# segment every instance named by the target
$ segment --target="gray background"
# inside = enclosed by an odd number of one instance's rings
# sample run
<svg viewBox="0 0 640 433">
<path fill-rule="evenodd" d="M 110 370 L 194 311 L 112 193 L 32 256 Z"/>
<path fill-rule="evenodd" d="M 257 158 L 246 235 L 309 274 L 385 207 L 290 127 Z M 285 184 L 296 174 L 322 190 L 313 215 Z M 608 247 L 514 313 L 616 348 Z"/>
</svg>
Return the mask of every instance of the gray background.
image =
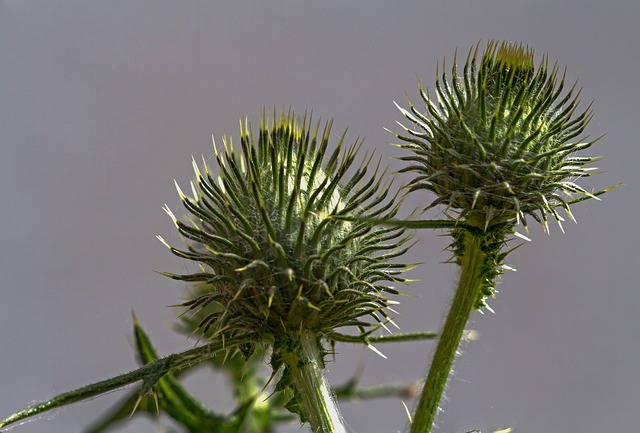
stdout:
<svg viewBox="0 0 640 433">
<path fill-rule="evenodd" d="M 335 136 L 349 124 L 349 137 L 366 136 L 366 144 L 384 155 L 398 155 L 384 129 L 401 118 L 392 101 L 404 102 L 405 91 L 417 100 L 416 75 L 432 86 L 438 61 L 492 38 L 520 41 L 568 67 L 568 81 L 579 79 L 585 102 L 595 100 L 595 117 L 587 131 L 594 136 L 607 134 L 591 152 L 607 156 L 597 165 L 606 172 L 584 184 L 595 189 L 623 182 L 627 185 L 605 196 L 603 202 L 587 202 L 573 208 L 579 224 L 567 224 L 565 236 L 553 225 L 550 238 L 534 226 L 531 242 L 509 257 L 518 272 L 505 275 L 498 298 L 491 303 L 497 314 L 474 315 L 472 325 L 481 339 L 465 344 L 438 423 L 440 432 L 461 432 L 474 428 L 491 431 L 512 426 L 517 433 L 636 431 L 640 422 L 640 293 L 638 281 L 640 235 L 637 227 L 640 150 L 639 143 L 640 1 L 536 1 L 510 0 L 370 2 L 215 1 L 50 1 L 0 0 L 0 365 L 0 417 L 63 391 L 136 368 L 131 342 L 132 307 L 162 353 L 185 350 L 194 344 L 170 330 L 175 312 L 165 306 L 178 302 L 185 286 L 155 274 L 153 270 L 182 271 L 186 266 L 155 239 L 156 233 L 175 240 L 173 224 L 160 208 L 165 203 L 182 215 L 172 179 L 188 186 L 191 154 L 211 156 L 210 134 L 236 133 L 239 116 L 248 115 L 256 124 L 261 107 L 284 106 L 335 120 Z M 404 331 L 437 330 L 450 297 L 456 269 L 444 264 L 446 240 L 433 233 L 419 233 L 420 242 L 409 259 L 427 262 L 410 275 L 422 281 L 404 289 L 416 297 L 403 299 L 397 321 Z M 330 365 L 330 379 L 339 383 L 364 364 L 363 382 L 408 381 L 421 377 L 432 351 L 432 344 L 409 343 L 383 349 L 390 358 L 385 361 L 366 349 L 341 346 L 338 361 Z M 346 420 L 355 432 L 393 432 L 404 429 L 406 418 L 401 402 L 392 399 L 342 406 Z M 124 394 L 116 393 L 55 412 L 13 430 L 17 432 L 75 432 Z M 196 393 L 221 410 L 231 407 L 224 397 L 224 380 L 204 371 L 186 380 Z M 121 427 L 122 432 L 164 431 L 144 419 Z"/>
</svg>

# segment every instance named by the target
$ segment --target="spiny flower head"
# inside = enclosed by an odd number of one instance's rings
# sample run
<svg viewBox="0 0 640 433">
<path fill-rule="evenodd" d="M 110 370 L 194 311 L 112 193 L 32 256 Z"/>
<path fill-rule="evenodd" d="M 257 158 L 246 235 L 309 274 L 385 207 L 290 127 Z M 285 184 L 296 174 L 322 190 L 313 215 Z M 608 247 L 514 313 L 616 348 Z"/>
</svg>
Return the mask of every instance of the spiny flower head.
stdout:
<svg viewBox="0 0 640 433">
<path fill-rule="evenodd" d="M 177 189 L 183 204 L 190 214 L 190 223 L 180 221 L 166 208 L 188 247 L 182 250 L 167 245 L 175 255 L 199 263 L 201 272 L 183 275 L 166 273 L 172 278 L 197 283 L 197 295 L 182 305 L 201 318 L 197 326 L 203 333 L 233 335 L 258 334 L 262 343 L 277 344 L 289 334 L 308 330 L 325 339 L 338 327 L 349 326 L 364 327 L 381 324 L 390 319 L 386 312 L 394 302 L 386 295 L 399 293 L 387 283 L 405 281 L 399 276 L 405 269 L 405 265 L 390 262 L 409 248 L 403 245 L 409 240 L 400 229 L 375 226 L 366 219 L 392 217 L 400 206 L 391 195 L 377 164 L 371 164 L 372 156 L 364 158 L 357 169 L 353 167 L 362 140 L 346 146 L 343 135 L 333 150 L 328 147 L 332 123 L 319 124 L 312 131 L 306 116 L 301 120 L 290 112 L 270 121 L 262 114 L 258 138 L 254 139 L 249 122 L 241 122 L 239 153 L 231 138 L 223 137 L 224 152 L 215 151 L 218 168 L 216 177 L 203 159 L 203 170 L 193 161 L 196 178 L 191 185 L 192 197 Z M 355 222 L 340 217 L 346 215 L 360 219 Z"/>
<path fill-rule="evenodd" d="M 429 207 L 444 203 L 457 214 L 457 218 L 469 225 L 485 230 L 495 225 L 526 223 L 526 217 L 531 216 L 548 231 L 548 213 L 560 223 L 564 220 L 557 209 L 562 207 L 573 221 L 568 202 L 572 194 L 588 197 L 595 197 L 574 182 L 577 178 L 589 176 L 594 168 L 585 167 L 599 158 L 575 155 L 595 143 L 581 136 L 592 116 L 590 106 L 578 114 L 579 95 L 574 86 L 564 94 L 565 72 L 560 78 L 557 64 L 549 70 L 546 54 L 536 70 L 533 61 L 533 50 L 520 44 L 489 42 L 478 66 L 478 46 L 469 51 L 462 75 L 458 74 L 454 58 L 451 81 L 443 71 L 441 79 L 437 79 L 435 100 L 420 84 L 420 93 L 426 105 L 426 113 L 421 113 L 409 100 L 409 110 L 398 107 L 415 128 L 404 127 L 406 135 L 396 135 L 402 142 L 399 146 L 412 150 L 414 154 L 400 158 L 413 164 L 401 171 L 418 173 L 409 185 L 409 190 L 428 189 L 438 196 Z"/>
</svg>

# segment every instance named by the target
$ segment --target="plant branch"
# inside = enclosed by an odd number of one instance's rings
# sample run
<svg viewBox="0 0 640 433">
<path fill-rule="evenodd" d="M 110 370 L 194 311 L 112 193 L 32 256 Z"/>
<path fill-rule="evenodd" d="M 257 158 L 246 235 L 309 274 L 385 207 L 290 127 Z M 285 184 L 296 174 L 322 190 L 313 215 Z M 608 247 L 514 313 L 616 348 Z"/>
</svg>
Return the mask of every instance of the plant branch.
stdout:
<svg viewBox="0 0 640 433">
<path fill-rule="evenodd" d="M 386 218 L 368 218 L 359 216 L 347 215 L 331 215 L 330 218 L 333 219 L 348 221 L 364 221 L 377 224 L 400 228 L 417 229 L 438 229 L 465 228 L 468 226 L 461 222 L 454 220 L 409 220 Z"/>
<path fill-rule="evenodd" d="M 357 380 L 351 380 L 345 384 L 338 387 L 334 388 L 335 395 L 340 400 L 365 400 L 377 398 L 387 398 L 391 397 L 408 398 L 414 398 L 420 389 L 421 384 L 417 383 L 409 384 L 384 384 L 369 386 L 357 386 Z"/>
<path fill-rule="evenodd" d="M 235 347 L 251 340 L 251 336 L 247 335 L 215 342 L 176 354 L 172 354 L 153 362 L 147 364 L 139 369 L 82 387 L 59 395 L 47 401 L 33 405 L 13 414 L 0 422 L 0 429 L 35 415 L 43 413 L 56 408 L 91 398 L 142 380 L 141 395 L 152 392 L 153 388 L 160 378 L 167 374 L 199 363 L 218 355 L 220 351 Z"/>
<path fill-rule="evenodd" d="M 312 433 L 346 433 L 333 393 L 324 376 L 324 364 L 317 336 L 313 333 L 307 331 L 300 335 L 299 345 L 292 350 L 283 352 L 282 357 L 290 372 L 308 419 Z"/>
<path fill-rule="evenodd" d="M 336 341 L 346 343 L 359 343 L 363 344 L 372 343 L 405 342 L 413 341 L 430 340 L 437 337 L 437 333 L 433 332 L 421 332 L 403 333 L 388 335 L 376 336 L 350 335 L 333 332 L 327 337 Z"/>
<path fill-rule="evenodd" d="M 439 340 L 414 417 L 410 433 L 429 433 L 431 429 L 436 416 L 441 398 L 461 339 L 471 312 L 478 297 L 481 284 L 481 273 L 485 255 L 480 249 L 481 239 L 466 232 L 462 254 L 459 256 L 461 269 L 458 287 L 451 307 L 442 330 Z"/>
</svg>

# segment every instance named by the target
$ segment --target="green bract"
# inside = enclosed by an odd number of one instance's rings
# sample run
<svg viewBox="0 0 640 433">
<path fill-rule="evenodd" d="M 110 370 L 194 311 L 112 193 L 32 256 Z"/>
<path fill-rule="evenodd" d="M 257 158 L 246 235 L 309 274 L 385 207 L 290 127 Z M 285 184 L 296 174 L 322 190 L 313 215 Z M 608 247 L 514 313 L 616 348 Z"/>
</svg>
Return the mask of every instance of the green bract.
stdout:
<svg viewBox="0 0 640 433">
<path fill-rule="evenodd" d="M 199 313 L 198 329 L 209 335 L 221 334 L 235 336 L 251 333 L 259 336 L 257 343 L 265 343 L 280 347 L 304 332 L 331 340 L 330 335 L 338 327 L 356 326 L 364 333 L 364 327 L 383 324 L 389 320 L 386 312 L 394 302 L 386 295 L 399 293 L 387 283 L 405 281 L 399 276 L 407 267 L 389 262 L 406 251 L 405 243 L 408 239 L 400 229 L 377 227 L 366 219 L 393 217 L 399 207 L 383 182 L 378 163 L 367 176 L 373 157 L 365 158 L 357 169 L 353 166 L 362 141 L 345 146 L 343 134 L 333 150 L 329 149 L 331 121 L 310 129 L 310 119 L 300 119 L 289 113 L 271 121 L 262 116 L 257 141 L 253 136 L 248 122 L 241 122 L 239 152 L 230 138 L 223 137 L 224 153 L 216 153 L 219 174 L 214 176 L 203 159 L 203 171 L 193 162 L 196 179 L 191 185 L 192 197 L 188 197 L 177 187 L 184 206 L 191 215 L 189 223 L 182 222 L 166 207 L 188 247 L 184 250 L 168 247 L 177 256 L 198 262 L 201 272 L 183 275 L 165 274 L 175 279 L 198 283 L 196 296 L 182 305 L 190 311 Z M 361 219 L 357 223 L 336 217 L 346 215 Z"/>
<path fill-rule="evenodd" d="M 576 115 L 579 102 L 574 86 L 563 95 L 565 76 L 558 78 L 559 70 L 555 64 L 549 71 L 548 58 L 544 56 L 538 68 L 534 68 L 533 51 L 520 45 L 490 41 L 478 66 L 476 61 L 478 46 L 469 51 L 462 76 L 458 74 L 454 59 L 451 81 L 443 71 L 442 80 L 436 79 L 436 98 L 431 97 L 420 84 L 420 93 L 426 104 L 426 113 L 421 113 L 409 100 L 409 110 L 399 109 L 414 124 L 416 130 L 402 126 L 409 135 L 396 135 L 402 142 L 399 146 L 412 150 L 414 155 L 401 158 L 414 164 L 402 170 L 419 174 L 409 185 L 411 190 L 424 189 L 433 191 L 437 197 L 430 205 L 445 204 L 455 211 L 459 220 L 484 230 L 499 224 L 511 225 L 521 222 L 526 226 L 526 216 L 530 215 L 548 230 L 547 214 L 551 214 L 559 223 L 564 220 L 557 210 L 561 206 L 572 220 L 568 202 L 572 192 L 589 198 L 594 196 L 575 183 L 576 179 L 590 174 L 594 168 L 584 167 L 598 158 L 575 155 L 579 151 L 589 148 L 596 140 L 577 139 L 583 132 L 591 117 L 590 107 Z"/>
</svg>

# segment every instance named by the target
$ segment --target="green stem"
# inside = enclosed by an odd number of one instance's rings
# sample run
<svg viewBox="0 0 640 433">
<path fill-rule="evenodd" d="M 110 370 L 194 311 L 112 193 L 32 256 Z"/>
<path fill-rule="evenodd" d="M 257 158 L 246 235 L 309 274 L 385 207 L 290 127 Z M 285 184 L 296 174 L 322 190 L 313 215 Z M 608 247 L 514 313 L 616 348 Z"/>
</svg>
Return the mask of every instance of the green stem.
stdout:
<svg viewBox="0 0 640 433">
<path fill-rule="evenodd" d="M 416 411 L 410 433 L 429 433 L 431 429 L 438 411 L 439 405 L 459 344 L 472 309 L 478 297 L 481 281 L 480 277 L 485 255 L 480 249 L 481 239 L 466 232 L 460 259 L 461 269 L 458 286 L 448 315 L 446 319 Z"/>
<path fill-rule="evenodd" d="M 125 386 L 135 382 L 142 381 L 141 393 L 144 394 L 151 391 L 158 381 L 165 375 L 199 363 L 212 358 L 219 354 L 221 350 L 229 349 L 251 341 L 254 336 L 246 335 L 222 341 L 218 341 L 176 354 L 169 355 L 147 364 L 137 370 L 91 384 L 59 395 L 50 400 L 30 406 L 0 421 L 0 429 L 27 418 L 50 410 L 94 397 Z"/>
<path fill-rule="evenodd" d="M 345 343 L 358 343 L 362 344 L 371 343 L 407 342 L 435 339 L 437 337 L 437 333 L 433 332 L 420 332 L 404 333 L 376 336 L 349 335 L 333 332 L 327 336 L 332 340 Z"/>
<path fill-rule="evenodd" d="M 356 401 L 380 398 L 396 397 L 406 399 L 410 399 L 415 397 L 420 387 L 420 383 L 406 384 L 385 384 L 359 387 L 353 380 L 340 387 L 334 389 L 337 398 L 341 400 L 347 400 Z"/>
<path fill-rule="evenodd" d="M 283 354 L 283 359 L 290 370 L 297 390 L 309 419 L 312 432 L 317 433 L 346 433 L 345 429 L 333 394 L 324 376 L 323 369 L 324 364 L 317 338 L 312 332 L 306 332 L 300 338 L 300 345 L 294 349 Z"/>
</svg>

